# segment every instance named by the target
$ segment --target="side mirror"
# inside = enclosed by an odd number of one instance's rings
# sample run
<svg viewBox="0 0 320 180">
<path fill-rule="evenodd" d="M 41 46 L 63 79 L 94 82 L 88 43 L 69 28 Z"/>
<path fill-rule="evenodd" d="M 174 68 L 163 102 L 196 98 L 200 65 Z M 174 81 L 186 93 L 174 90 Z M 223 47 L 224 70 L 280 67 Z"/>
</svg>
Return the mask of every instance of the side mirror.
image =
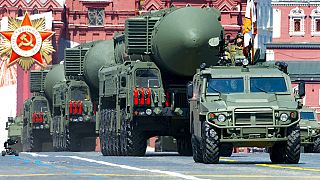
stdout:
<svg viewBox="0 0 320 180">
<path fill-rule="evenodd" d="M 301 97 L 305 96 L 305 82 L 303 81 L 301 83 L 300 81 L 298 87 L 299 91 L 298 89 L 298 95 Z"/>
<path fill-rule="evenodd" d="M 192 98 L 193 96 L 193 86 L 192 82 L 189 82 L 187 86 L 187 95 L 188 99 Z"/>
<path fill-rule="evenodd" d="M 8 122 L 10 123 L 14 123 L 13 117 L 8 117 Z"/>
<path fill-rule="evenodd" d="M 6 128 L 5 128 L 7 131 L 9 124 L 9 122 L 6 122 Z"/>
</svg>

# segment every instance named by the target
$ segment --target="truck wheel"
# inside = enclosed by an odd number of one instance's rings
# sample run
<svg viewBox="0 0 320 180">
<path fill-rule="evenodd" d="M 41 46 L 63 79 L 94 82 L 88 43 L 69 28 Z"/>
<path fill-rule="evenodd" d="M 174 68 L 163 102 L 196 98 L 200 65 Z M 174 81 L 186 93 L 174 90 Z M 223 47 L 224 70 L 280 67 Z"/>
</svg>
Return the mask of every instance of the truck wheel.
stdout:
<svg viewBox="0 0 320 180">
<path fill-rule="evenodd" d="M 122 109 L 121 112 L 121 122 L 120 139 L 120 155 L 123 156 L 127 156 L 127 138 L 126 133 L 127 135 L 126 128 L 126 118 L 125 118 L 126 116 L 125 109 Z"/>
<path fill-rule="evenodd" d="M 106 126 L 105 136 L 106 140 L 106 151 L 108 156 L 109 156 L 113 155 L 112 148 L 112 139 L 111 134 L 112 136 L 111 131 L 111 114 L 110 110 L 106 110 L 105 122 Z"/>
<path fill-rule="evenodd" d="M 200 143 L 198 139 L 197 139 L 195 135 L 192 135 L 191 142 L 192 144 L 193 158 L 196 163 L 203 163 L 203 158 L 202 151 L 200 147 Z"/>
<path fill-rule="evenodd" d="M 106 129 L 106 124 L 105 119 L 106 115 L 106 111 L 103 109 L 102 111 L 101 109 L 100 120 L 99 131 L 100 147 L 101 152 L 103 156 L 107 156 L 106 139 L 106 133 L 105 135 Z"/>
<path fill-rule="evenodd" d="M 210 126 L 207 122 L 204 122 L 202 126 L 202 148 L 203 158 L 203 162 L 207 164 L 214 164 L 219 162 L 219 138 L 217 132 L 212 128 Z"/>
<path fill-rule="evenodd" d="M 320 153 L 320 137 L 318 137 L 320 136 L 316 137 L 314 141 L 313 152 L 318 153 Z"/>
<path fill-rule="evenodd" d="M 147 141 L 142 132 L 138 130 L 136 130 L 133 122 L 129 122 L 127 128 L 127 140 L 128 156 L 144 156 L 146 151 L 147 145 Z"/>
<path fill-rule="evenodd" d="M 40 131 L 33 130 L 31 129 L 30 137 L 31 147 L 31 151 L 34 152 L 41 152 L 42 150 L 42 139 L 41 139 L 42 137 L 40 133 L 38 132 Z"/>
<path fill-rule="evenodd" d="M 120 137 L 117 132 L 118 131 L 117 126 L 117 114 L 118 112 L 114 109 L 110 112 L 112 112 L 113 126 L 112 131 L 113 137 L 112 135 L 113 139 L 113 148 L 114 154 L 115 156 L 119 156 L 120 154 L 121 148 L 120 150 L 120 145 L 119 141 Z"/>
<path fill-rule="evenodd" d="M 6 155 L 6 151 L 2 151 L 2 156 L 5 156 Z"/>
<path fill-rule="evenodd" d="M 66 141 L 67 139 L 66 147 L 67 151 L 77 152 L 80 151 L 81 147 L 81 143 L 80 139 L 76 133 L 74 133 L 70 126 L 70 124 L 64 128 L 66 128 Z M 62 138 L 59 139 L 62 140 Z"/>
<path fill-rule="evenodd" d="M 288 128 L 288 140 L 285 147 L 286 157 L 286 158 L 285 162 L 289 164 L 296 164 L 299 162 L 300 156 L 300 128 L 298 125 L 290 128 Z"/>
<path fill-rule="evenodd" d="M 53 136 L 52 134 L 53 145 L 54 151 L 57 152 L 59 151 L 58 142 L 58 136 L 56 132 L 57 132 L 57 124 L 56 120 L 57 122 L 57 117 L 54 117 L 53 120 Z"/>
<path fill-rule="evenodd" d="M 29 152 L 31 149 L 30 139 L 28 135 L 28 131 L 27 133 L 28 129 L 27 126 L 24 126 L 22 130 L 22 140 L 23 138 L 22 145 L 22 150 L 25 152 Z"/>
<path fill-rule="evenodd" d="M 179 154 L 179 155 L 184 156 L 191 156 L 192 154 L 191 138 L 189 135 L 186 137 L 181 137 L 177 138 L 177 150 Z"/>
<path fill-rule="evenodd" d="M 221 142 L 219 156 L 226 157 L 231 157 L 231 156 L 233 152 L 233 147 L 232 143 L 224 143 L 222 144 Z"/>
<path fill-rule="evenodd" d="M 271 163 L 280 164 L 285 162 L 285 144 L 281 143 L 275 143 L 269 150 L 270 160 L 273 162 Z"/>
</svg>

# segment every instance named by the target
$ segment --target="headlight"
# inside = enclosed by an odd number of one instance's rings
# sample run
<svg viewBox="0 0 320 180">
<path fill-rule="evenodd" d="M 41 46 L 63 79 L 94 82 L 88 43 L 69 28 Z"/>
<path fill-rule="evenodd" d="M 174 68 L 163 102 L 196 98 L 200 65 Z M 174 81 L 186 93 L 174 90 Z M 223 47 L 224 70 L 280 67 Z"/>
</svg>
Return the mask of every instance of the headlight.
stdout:
<svg viewBox="0 0 320 180">
<path fill-rule="evenodd" d="M 146 113 L 147 115 L 151 115 L 152 113 L 152 109 L 146 109 Z"/>
<path fill-rule="evenodd" d="M 282 113 L 280 116 L 280 120 L 284 122 L 288 120 L 288 115 L 286 113 Z"/>
<path fill-rule="evenodd" d="M 245 66 L 247 66 L 249 63 L 248 58 L 247 60 L 246 58 L 242 60 L 242 64 Z"/>
<path fill-rule="evenodd" d="M 217 120 L 220 122 L 224 122 L 226 119 L 225 115 L 221 114 L 219 114 Z"/>
<path fill-rule="evenodd" d="M 83 121 L 83 117 L 80 116 L 79 119 L 79 121 Z"/>
<path fill-rule="evenodd" d="M 317 132 L 314 130 L 312 130 L 311 133 L 314 134 Z"/>
</svg>

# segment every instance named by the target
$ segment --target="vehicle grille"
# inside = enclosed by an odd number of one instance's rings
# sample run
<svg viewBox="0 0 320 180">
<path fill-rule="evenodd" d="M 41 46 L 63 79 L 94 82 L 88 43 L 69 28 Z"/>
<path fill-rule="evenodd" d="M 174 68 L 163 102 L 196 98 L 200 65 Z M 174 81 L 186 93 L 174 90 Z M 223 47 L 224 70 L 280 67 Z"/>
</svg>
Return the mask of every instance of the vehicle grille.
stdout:
<svg viewBox="0 0 320 180">
<path fill-rule="evenodd" d="M 240 126 L 247 125 L 255 125 L 253 124 L 260 125 L 268 125 L 273 124 L 273 113 L 272 109 L 236 109 L 234 113 L 235 126 L 236 125 Z"/>
</svg>

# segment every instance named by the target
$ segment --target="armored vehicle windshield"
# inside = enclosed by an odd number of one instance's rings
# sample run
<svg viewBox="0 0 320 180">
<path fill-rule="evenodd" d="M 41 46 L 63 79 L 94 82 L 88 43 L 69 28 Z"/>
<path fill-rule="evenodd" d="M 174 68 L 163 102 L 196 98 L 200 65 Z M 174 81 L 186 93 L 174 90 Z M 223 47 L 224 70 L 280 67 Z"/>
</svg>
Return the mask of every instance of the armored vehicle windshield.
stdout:
<svg viewBox="0 0 320 180">
<path fill-rule="evenodd" d="M 136 87 L 160 87 L 159 76 L 159 71 L 156 69 L 139 69 L 137 70 L 136 71 Z"/>
<path fill-rule="evenodd" d="M 287 92 L 287 89 L 285 81 L 283 77 L 251 77 L 250 80 L 250 91 L 253 92 L 263 92 L 270 93 L 283 92 Z"/>
<path fill-rule="evenodd" d="M 239 93 L 244 92 L 244 82 L 243 78 L 212 78 L 208 80 L 208 88 L 207 92 L 210 93 Z"/>
<path fill-rule="evenodd" d="M 72 87 L 71 90 L 71 99 L 76 100 L 83 100 L 87 99 L 88 101 L 89 97 L 88 90 L 86 87 Z"/>
<path fill-rule="evenodd" d="M 33 112 L 44 112 L 48 111 L 48 109 L 47 102 L 42 100 L 37 100 L 33 102 Z"/>
</svg>

